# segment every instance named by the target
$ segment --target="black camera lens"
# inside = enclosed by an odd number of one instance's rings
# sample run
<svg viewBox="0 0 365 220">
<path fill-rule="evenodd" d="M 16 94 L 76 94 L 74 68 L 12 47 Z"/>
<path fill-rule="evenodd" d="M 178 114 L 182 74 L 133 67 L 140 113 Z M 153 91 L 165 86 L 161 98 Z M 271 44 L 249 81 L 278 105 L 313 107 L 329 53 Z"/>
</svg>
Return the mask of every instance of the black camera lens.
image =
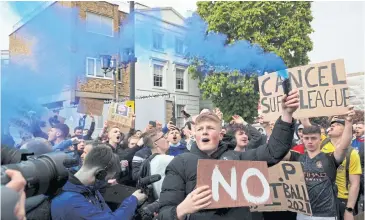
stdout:
<svg viewBox="0 0 365 220">
<path fill-rule="evenodd" d="M 44 154 L 37 157 L 30 157 L 27 161 L 23 161 L 17 164 L 13 164 L 3 165 L 1 168 L 1 184 L 3 185 L 7 184 L 10 180 L 4 171 L 7 169 L 12 169 L 17 170 L 22 173 L 23 176 L 27 182 L 25 191 L 28 198 L 29 197 L 42 194 L 51 195 L 57 191 L 61 187 L 65 184 L 68 178 L 68 168 L 78 165 L 78 161 L 72 158 L 72 156 L 63 152 L 51 152 L 53 153 Z"/>
</svg>

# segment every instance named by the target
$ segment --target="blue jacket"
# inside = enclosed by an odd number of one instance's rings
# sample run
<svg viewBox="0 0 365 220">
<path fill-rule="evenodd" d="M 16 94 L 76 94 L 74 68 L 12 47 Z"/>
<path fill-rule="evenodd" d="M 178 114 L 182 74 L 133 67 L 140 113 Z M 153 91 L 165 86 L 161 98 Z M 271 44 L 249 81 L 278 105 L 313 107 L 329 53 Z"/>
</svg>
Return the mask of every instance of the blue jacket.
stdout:
<svg viewBox="0 0 365 220">
<path fill-rule="evenodd" d="M 176 156 L 183 153 L 188 152 L 190 151 L 186 148 L 186 145 L 182 143 L 178 143 L 178 144 L 174 146 L 175 145 L 170 144 L 170 146 L 168 152 L 165 154 L 172 156 Z"/>
<path fill-rule="evenodd" d="M 72 140 L 70 139 L 66 140 L 65 140 L 56 145 L 53 146 L 53 150 L 55 151 L 59 150 L 63 151 L 69 147 L 73 145 Z"/>
<path fill-rule="evenodd" d="M 70 174 L 69 180 L 62 189 L 62 193 L 58 196 L 53 199 L 51 205 L 51 212 L 53 220 L 69 220 L 86 219 L 109 220 L 119 220 L 121 219 L 126 220 L 131 219 L 134 215 L 138 203 L 137 198 L 133 195 L 125 199 L 118 209 L 116 211 L 112 212 L 106 203 L 104 199 L 98 190 L 94 190 L 92 187 L 83 185 L 77 178 Z"/>
</svg>

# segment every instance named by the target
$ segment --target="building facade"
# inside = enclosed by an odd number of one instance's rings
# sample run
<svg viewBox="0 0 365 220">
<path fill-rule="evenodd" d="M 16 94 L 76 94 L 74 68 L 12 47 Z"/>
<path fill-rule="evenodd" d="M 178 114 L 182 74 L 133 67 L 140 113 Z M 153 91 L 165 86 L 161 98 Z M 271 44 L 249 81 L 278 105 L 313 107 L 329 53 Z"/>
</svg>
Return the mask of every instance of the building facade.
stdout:
<svg viewBox="0 0 365 220">
<path fill-rule="evenodd" d="M 14 30 L 9 37 L 9 45 L 10 59 L 21 56 L 27 56 L 27 62 L 38 64 L 47 60 L 39 61 L 38 55 L 43 51 L 46 52 L 53 49 L 60 50 L 60 46 L 52 48 L 52 45 L 56 45 L 61 37 L 50 35 L 56 39 L 47 39 L 47 45 L 32 38 L 28 32 L 31 32 L 37 28 L 37 24 L 49 24 L 39 20 L 47 18 L 55 7 L 61 7 L 63 13 L 61 19 L 65 20 L 62 24 L 62 30 L 71 36 L 65 34 L 63 44 L 67 51 L 62 51 L 61 61 L 67 68 L 64 74 L 78 75 L 76 82 L 74 77 L 70 82 L 69 81 L 59 93 L 50 95 L 44 97 L 40 97 L 41 102 L 50 109 L 56 109 L 60 111 L 60 115 L 66 118 L 65 123 L 72 128 L 78 125 L 78 120 L 80 116 L 77 112 L 77 105 L 80 98 L 91 98 L 105 100 L 112 100 L 114 87 L 112 71 L 105 75 L 101 68 L 100 51 L 92 51 L 94 42 L 103 42 L 107 50 L 111 51 L 115 46 L 115 42 L 119 42 L 119 29 L 121 21 L 125 18 L 126 14 L 118 10 L 118 5 L 105 2 L 81 2 L 71 1 L 69 2 L 47 2 L 36 12 L 25 18 L 14 26 Z M 119 98 L 125 97 L 129 97 L 129 69 L 122 70 L 117 80 L 117 94 Z M 96 117 L 96 131 L 102 128 L 105 119 L 109 104 L 105 104 L 103 117 Z M 57 24 L 50 24 L 44 30 L 53 30 L 57 31 Z M 68 10 L 77 9 L 77 14 L 69 13 L 64 13 Z M 98 24 L 103 25 L 103 28 L 95 28 Z M 87 51 L 81 51 L 86 48 L 92 48 Z M 117 56 L 117 54 L 106 54 L 108 55 Z M 73 58 L 65 60 L 68 56 Z M 90 37 L 94 41 L 88 40 Z"/>
<path fill-rule="evenodd" d="M 356 73 L 351 73 L 347 74 L 347 81 L 349 89 L 350 101 L 350 103 L 354 106 L 356 110 L 365 110 L 364 96 L 365 90 L 364 86 L 365 80 L 364 82 L 365 76 L 364 72 L 358 72 Z"/>
<path fill-rule="evenodd" d="M 9 53 L 9 51 L 7 50 L 0 50 L 0 62 L 1 60 L 0 67 L 1 69 L 4 68 L 8 65 L 9 65 L 10 58 Z"/>
<path fill-rule="evenodd" d="M 31 28 L 33 24 L 42 19 L 42 14 L 49 12 L 54 7 L 61 7 L 65 9 L 77 9 L 77 14 L 71 13 L 64 17 L 67 21 L 63 31 L 69 33 L 64 43 L 68 49 L 62 57 L 73 57 L 70 59 L 62 60 L 67 68 L 66 74 L 82 76 L 75 81 L 71 81 L 58 93 L 40 98 L 49 109 L 56 109 L 60 111 L 60 115 L 67 119 L 65 123 L 72 128 L 78 125 L 78 120 L 80 116 L 77 112 L 77 106 L 80 98 L 89 98 L 105 100 L 103 116 L 96 118 L 96 135 L 106 119 L 109 106 L 108 101 L 113 99 L 114 82 L 112 72 L 104 73 L 101 67 L 100 55 L 110 55 L 116 58 L 120 57 L 120 53 L 123 49 L 124 40 L 120 32 L 122 23 L 127 16 L 126 12 L 119 10 L 119 5 L 107 2 L 72 2 L 47 2 L 35 13 L 21 21 L 14 27 L 14 31 L 9 37 L 9 48 L 10 58 L 20 56 L 27 56 L 32 63 L 37 63 L 37 54 L 43 50 L 50 50 L 57 42 L 47 38 L 47 47 L 33 39 L 25 32 Z M 182 40 L 184 33 L 184 18 L 172 8 L 151 9 L 145 6 L 136 7 L 135 53 L 137 60 L 135 71 L 135 85 L 137 121 L 136 127 L 143 130 L 151 119 L 166 123 L 176 116 L 178 126 L 183 126 L 183 121 L 180 110 L 184 109 L 191 114 L 198 114 L 200 92 L 196 81 L 189 78 L 187 70 L 188 64 L 182 57 L 184 47 Z M 121 68 L 117 74 L 116 90 L 119 100 L 129 97 L 129 66 L 125 68 Z M 144 22 L 152 22 L 148 32 L 142 32 L 137 30 L 140 24 L 145 27 Z M 94 42 L 101 42 L 104 47 L 97 47 Z M 86 127 L 91 122 L 87 119 Z M 103 51 L 119 51 L 106 53 Z M 145 95 L 150 99 L 142 99 Z M 43 27 L 52 29 L 56 27 Z M 96 39 L 93 43 L 90 39 Z M 60 49 L 55 46 L 54 50 Z M 36 55 L 33 50 L 37 50 Z"/>
<path fill-rule="evenodd" d="M 185 124 L 180 110 L 184 110 L 193 115 L 199 114 L 199 107 L 200 91 L 198 87 L 198 81 L 190 78 L 188 72 L 188 63 L 184 58 L 184 45 L 183 40 L 185 35 L 184 18 L 176 11 L 172 8 L 154 8 L 152 9 L 142 9 L 136 10 L 135 22 L 136 26 L 136 38 L 135 51 L 138 61 L 136 64 L 136 97 L 141 96 L 161 94 L 169 94 L 164 99 L 164 104 L 155 97 L 155 101 L 136 100 L 136 112 L 138 116 L 143 115 L 140 121 L 137 120 L 137 128 L 147 124 L 151 117 L 166 123 L 172 118 L 176 117 L 176 126 L 181 127 Z M 150 114 L 142 114 L 147 108 L 152 108 Z M 171 104 L 175 111 L 175 115 L 168 109 Z M 165 112 L 165 114 L 160 113 Z"/>
</svg>

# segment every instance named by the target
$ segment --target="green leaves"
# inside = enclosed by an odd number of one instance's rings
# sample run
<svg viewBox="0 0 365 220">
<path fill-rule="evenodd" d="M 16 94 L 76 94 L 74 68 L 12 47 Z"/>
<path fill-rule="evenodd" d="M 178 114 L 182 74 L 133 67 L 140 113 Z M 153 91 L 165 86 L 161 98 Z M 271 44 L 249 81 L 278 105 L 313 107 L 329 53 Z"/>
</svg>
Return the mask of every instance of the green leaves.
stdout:
<svg viewBox="0 0 365 220">
<path fill-rule="evenodd" d="M 224 1 L 217 1 L 215 2 L 197 2 L 198 7 L 197 12 L 209 25 L 209 30 L 226 34 L 228 37 L 227 44 L 232 43 L 238 40 L 247 40 L 254 44 L 258 44 L 266 51 L 274 52 L 284 60 L 288 68 L 307 64 L 309 60 L 307 53 L 312 50 L 313 44 L 309 36 L 313 32 L 310 23 L 313 19 L 311 12 L 311 3 L 302 1 L 294 2 L 290 2 L 286 1 L 282 2 L 264 1 L 259 2 L 237 1 L 230 2 Z M 209 75 L 205 78 L 197 67 L 205 62 L 195 59 L 189 69 L 189 73 L 192 78 L 200 80 L 199 86 L 202 91 L 202 95 L 204 99 L 211 99 L 216 106 L 219 107 L 224 114 L 225 119 L 230 121 L 230 117 L 235 114 L 241 115 L 247 122 L 252 122 L 254 117 L 257 116 L 257 110 L 259 95 L 254 87 L 257 76 L 243 77 L 240 78 L 238 73 L 234 73 L 230 74 L 224 73 Z"/>
</svg>

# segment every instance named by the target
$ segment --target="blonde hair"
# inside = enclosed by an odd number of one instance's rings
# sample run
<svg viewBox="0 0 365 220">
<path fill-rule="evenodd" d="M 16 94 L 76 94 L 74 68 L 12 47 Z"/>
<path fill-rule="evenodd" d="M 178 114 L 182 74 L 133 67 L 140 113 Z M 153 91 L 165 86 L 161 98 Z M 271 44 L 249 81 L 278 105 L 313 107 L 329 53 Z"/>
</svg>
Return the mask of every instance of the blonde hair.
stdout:
<svg viewBox="0 0 365 220">
<path fill-rule="evenodd" d="M 211 112 L 207 112 L 207 113 L 200 114 L 196 119 L 195 121 L 195 125 L 197 125 L 203 122 L 213 122 L 220 126 L 221 129 L 222 123 L 221 125 L 221 120 L 219 118 L 216 114 Z"/>
</svg>

